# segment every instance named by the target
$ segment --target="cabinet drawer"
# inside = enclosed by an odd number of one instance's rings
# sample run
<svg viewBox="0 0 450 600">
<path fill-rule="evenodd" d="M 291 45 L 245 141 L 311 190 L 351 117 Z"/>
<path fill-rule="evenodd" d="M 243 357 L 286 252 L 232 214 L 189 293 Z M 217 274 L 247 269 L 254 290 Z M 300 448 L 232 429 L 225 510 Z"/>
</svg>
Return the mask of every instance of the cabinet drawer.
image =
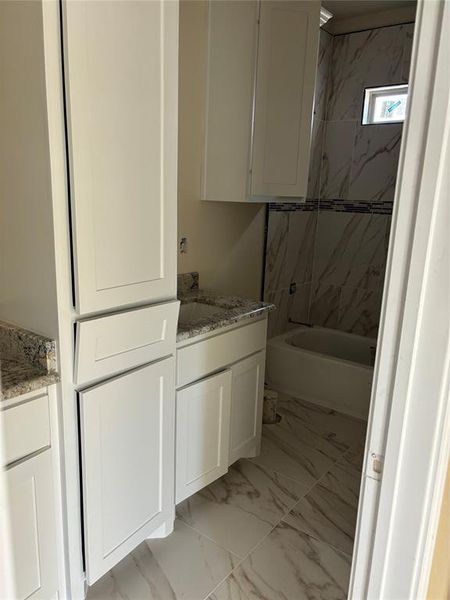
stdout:
<svg viewBox="0 0 450 600">
<path fill-rule="evenodd" d="M 4 434 L 5 464 L 9 464 L 50 445 L 50 426 L 49 415 L 48 396 L 45 395 L 17 406 L 3 410 Z"/>
<path fill-rule="evenodd" d="M 76 351 L 74 380 L 77 385 L 85 384 L 158 359 L 175 352 L 176 333 L 179 305 L 179 301 L 171 302 L 114 314 L 103 317 L 77 322 L 76 327 Z"/>
<path fill-rule="evenodd" d="M 215 336 L 194 344 L 181 348 L 177 352 L 177 388 L 197 380 L 213 372 L 264 348 L 266 344 L 267 320 L 266 318 L 244 326 Z"/>
</svg>

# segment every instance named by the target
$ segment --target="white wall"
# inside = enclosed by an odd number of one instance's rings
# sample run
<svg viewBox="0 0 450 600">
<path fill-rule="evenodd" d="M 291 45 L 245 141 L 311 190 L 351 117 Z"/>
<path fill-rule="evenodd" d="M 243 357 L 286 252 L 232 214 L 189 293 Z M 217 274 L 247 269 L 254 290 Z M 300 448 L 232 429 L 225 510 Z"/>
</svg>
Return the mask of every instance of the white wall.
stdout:
<svg viewBox="0 0 450 600">
<path fill-rule="evenodd" d="M 258 298 L 261 292 L 263 260 L 265 209 L 261 204 L 254 205 L 200 202 L 200 190 L 204 119 L 205 67 L 207 44 L 207 3 L 203 0 L 180 0 L 180 78 L 179 101 L 179 164 L 178 237 L 188 237 L 188 253 L 178 256 L 178 273 L 196 270 L 200 271 L 200 286 L 223 292 Z"/>
<path fill-rule="evenodd" d="M 0 253 L 0 318 L 55 338 L 57 337 L 57 324 L 53 235 L 44 72 L 41 2 L 0 1 Z"/>
</svg>

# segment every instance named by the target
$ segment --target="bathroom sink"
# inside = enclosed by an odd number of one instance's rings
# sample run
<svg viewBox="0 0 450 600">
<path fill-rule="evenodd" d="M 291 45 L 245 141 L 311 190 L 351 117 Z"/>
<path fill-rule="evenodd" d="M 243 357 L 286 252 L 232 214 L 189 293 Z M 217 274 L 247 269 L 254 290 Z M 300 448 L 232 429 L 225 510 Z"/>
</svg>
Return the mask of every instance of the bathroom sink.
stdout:
<svg viewBox="0 0 450 600">
<path fill-rule="evenodd" d="M 197 302 L 189 302 L 180 305 L 179 323 L 182 325 L 215 315 L 219 315 L 227 311 L 227 309 L 214 305 Z"/>
</svg>

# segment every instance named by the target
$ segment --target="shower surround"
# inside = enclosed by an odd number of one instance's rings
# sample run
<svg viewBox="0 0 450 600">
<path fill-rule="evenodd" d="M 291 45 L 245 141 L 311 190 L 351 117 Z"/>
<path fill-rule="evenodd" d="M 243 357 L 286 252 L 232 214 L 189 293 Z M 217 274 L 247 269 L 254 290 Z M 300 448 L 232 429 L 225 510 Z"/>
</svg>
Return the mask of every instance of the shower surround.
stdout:
<svg viewBox="0 0 450 600">
<path fill-rule="evenodd" d="M 306 203 L 269 205 L 264 294 L 265 300 L 274 303 L 279 308 L 269 316 L 269 338 L 284 332 L 295 323 L 319 325 L 367 336 L 377 335 L 402 129 L 402 124 L 360 125 L 365 88 L 407 82 L 409 70 L 414 24 L 406 24 L 335 36 L 321 30 L 312 141 L 308 196 Z"/>
</svg>

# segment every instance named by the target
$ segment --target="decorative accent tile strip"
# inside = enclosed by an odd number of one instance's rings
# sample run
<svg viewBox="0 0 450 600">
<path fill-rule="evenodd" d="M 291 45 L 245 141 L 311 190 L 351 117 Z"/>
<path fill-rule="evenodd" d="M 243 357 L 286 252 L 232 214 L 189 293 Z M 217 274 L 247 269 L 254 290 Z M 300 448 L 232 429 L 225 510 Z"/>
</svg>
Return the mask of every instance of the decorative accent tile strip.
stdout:
<svg viewBox="0 0 450 600">
<path fill-rule="evenodd" d="M 305 211 L 314 211 L 318 209 L 318 205 L 319 201 L 316 199 L 308 199 L 304 202 L 300 203 L 287 202 L 283 202 L 269 203 L 268 206 L 270 211 L 284 212 Z"/>
<path fill-rule="evenodd" d="M 343 199 L 329 199 L 325 200 L 321 199 L 319 202 L 319 210 L 328 211 L 354 213 L 362 213 L 385 214 L 389 215 L 392 214 L 393 201 L 355 201 Z"/>
<path fill-rule="evenodd" d="M 379 214 L 392 215 L 393 201 L 354 201 L 342 199 L 322 199 L 320 200 L 308 200 L 304 203 L 269 203 L 269 210 L 277 212 L 314 211 L 318 210 L 325 211 L 352 213 L 358 213 Z"/>
</svg>

